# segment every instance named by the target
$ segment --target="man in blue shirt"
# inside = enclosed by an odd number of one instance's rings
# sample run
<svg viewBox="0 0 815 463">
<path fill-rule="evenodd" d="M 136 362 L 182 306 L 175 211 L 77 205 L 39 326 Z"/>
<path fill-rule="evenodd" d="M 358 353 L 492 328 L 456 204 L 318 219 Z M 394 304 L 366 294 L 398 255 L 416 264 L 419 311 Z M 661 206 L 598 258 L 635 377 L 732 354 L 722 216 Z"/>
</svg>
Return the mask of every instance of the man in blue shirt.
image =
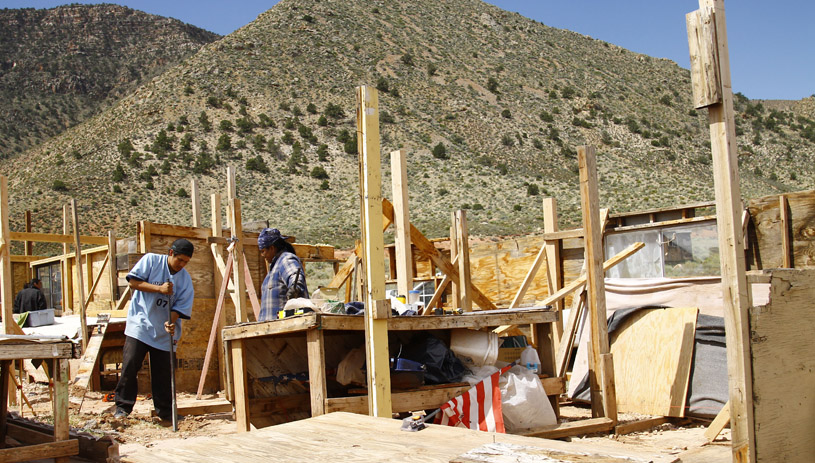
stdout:
<svg viewBox="0 0 815 463">
<path fill-rule="evenodd" d="M 175 343 L 181 338 L 181 319 L 190 319 L 194 295 L 191 279 L 185 267 L 193 255 L 194 247 L 186 238 L 174 241 L 166 255 L 146 253 L 126 276 L 132 293 L 125 331 L 126 338 L 123 350 L 122 372 L 115 391 L 116 417 L 123 418 L 130 414 L 136 401 L 138 386 L 137 376 L 146 355 L 150 353 L 151 385 L 155 412 L 164 423 L 172 419 L 172 407 L 170 361 L 171 335 Z"/>
<path fill-rule="evenodd" d="M 261 289 L 261 309 L 259 317 L 261 321 L 278 319 L 278 312 L 283 309 L 289 299 L 301 297 L 309 298 L 305 275 L 302 265 L 291 244 L 286 241 L 288 237 L 282 235 L 278 229 L 266 228 L 260 232 L 258 239 L 258 246 L 263 257 L 270 263 L 269 271 L 264 280 Z"/>
</svg>

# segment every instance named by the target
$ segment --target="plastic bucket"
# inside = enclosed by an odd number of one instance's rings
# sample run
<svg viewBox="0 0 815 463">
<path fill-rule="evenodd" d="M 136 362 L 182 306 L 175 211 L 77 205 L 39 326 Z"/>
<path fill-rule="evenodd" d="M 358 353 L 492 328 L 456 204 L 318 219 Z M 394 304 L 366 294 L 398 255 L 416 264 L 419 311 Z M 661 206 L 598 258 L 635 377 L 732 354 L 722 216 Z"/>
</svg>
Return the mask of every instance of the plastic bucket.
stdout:
<svg viewBox="0 0 815 463">
<path fill-rule="evenodd" d="M 477 366 L 491 365 L 495 363 L 498 353 L 498 334 L 491 332 L 480 331 L 465 329 L 457 329 L 451 331 L 450 349 L 460 358 L 464 361 Z"/>
</svg>

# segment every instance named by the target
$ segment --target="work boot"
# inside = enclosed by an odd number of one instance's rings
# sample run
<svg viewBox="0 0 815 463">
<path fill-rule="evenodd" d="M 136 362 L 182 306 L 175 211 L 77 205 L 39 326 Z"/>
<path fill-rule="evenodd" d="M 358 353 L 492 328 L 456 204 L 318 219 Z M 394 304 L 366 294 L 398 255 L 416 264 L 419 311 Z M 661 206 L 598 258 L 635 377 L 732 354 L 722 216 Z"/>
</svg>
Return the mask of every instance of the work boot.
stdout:
<svg viewBox="0 0 815 463">
<path fill-rule="evenodd" d="M 121 407 L 117 407 L 115 412 L 113 416 L 115 418 L 124 418 L 128 417 L 129 413 Z"/>
<path fill-rule="evenodd" d="M 163 427 L 171 427 L 172 425 L 172 418 L 165 418 L 157 416 L 152 417 L 152 419 L 153 423 Z"/>
</svg>

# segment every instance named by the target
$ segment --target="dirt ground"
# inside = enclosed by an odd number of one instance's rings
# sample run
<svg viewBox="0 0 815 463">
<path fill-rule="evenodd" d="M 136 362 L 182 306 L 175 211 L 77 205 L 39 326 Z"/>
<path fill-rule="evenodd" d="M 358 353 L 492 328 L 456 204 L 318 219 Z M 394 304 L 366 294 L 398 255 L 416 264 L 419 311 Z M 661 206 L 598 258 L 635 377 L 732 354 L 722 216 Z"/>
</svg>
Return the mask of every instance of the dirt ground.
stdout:
<svg viewBox="0 0 815 463">
<path fill-rule="evenodd" d="M 157 445 L 172 445 L 171 440 L 209 437 L 235 433 L 237 428 L 232 413 L 219 413 L 196 416 L 180 417 L 177 432 L 156 422 L 151 416 L 152 400 L 149 396 L 140 396 L 132 414 L 124 419 L 113 418 L 114 403 L 106 400 L 105 394 L 97 392 L 88 392 L 83 401 L 71 395 L 71 406 L 70 421 L 72 429 L 89 433 L 96 436 L 108 435 L 118 442 L 120 455 L 134 454 Z M 620 436 L 601 434 L 570 438 L 575 441 L 588 442 L 612 439 L 641 450 L 676 456 L 684 463 L 730 462 L 730 431 L 726 428 L 713 444 L 707 444 L 703 435 L 708 423 L 700 420 L 680 420 L 672 423 L 666 423 L 645 431 Z M 23 409 L 23 417 L 52 424 L 50 398 L 47 386 L 40 383 L 32 383 L 24 386 L 24 391 L 37 416 L 33 418 L 31 410 L 26 404 Z M 568 421 L 591 418 L 591 409 L 584 406 L 566 405 L 561 408 L 562 419 Z M 648 416 L 629 414 L 619 414 L 619 420 L 621 424 L 648 418 Z M 196 402 L 193 394 L 180 393 L 178 397 L 179 406 Z M 10 411 L 20 414 L 19 396 L 17 396 L 18 405 L 10 406 Z M 203 399 L 216 399 L 218 396 L 207 396 Z"/>
</svg>

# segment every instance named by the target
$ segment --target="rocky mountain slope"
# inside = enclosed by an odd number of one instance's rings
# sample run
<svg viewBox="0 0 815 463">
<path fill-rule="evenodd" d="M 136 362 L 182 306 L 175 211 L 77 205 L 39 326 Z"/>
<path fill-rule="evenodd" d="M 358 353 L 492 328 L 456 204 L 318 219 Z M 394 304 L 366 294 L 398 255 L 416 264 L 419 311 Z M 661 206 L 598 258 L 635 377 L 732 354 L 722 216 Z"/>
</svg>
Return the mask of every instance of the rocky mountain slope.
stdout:
<svg viewBox="0 0 815 463">
<path fill-rule="evenodd" d="M 574 32 L 559 30 L 475 0 L 418 0 L 414 2 L 345 0 L 283 0 L 251 24 L 213 43 L 118 101 L 111 108 L 26 153 L 29 163 L 3 161 L 1 168 L 10 175 L 13 219 L 32 209 L 35 230 L 58 229 L 62 205 L 72 196 L 78 198 L 83 225 L 96 234 L 112 227 L 121 235 L 131 232 L 139 219 L 181 224 L 190 224 L 189 179 L 197 177 L 206 205 L 209 194 L 223 188 L 227 164 L 238 168 L 237 185 L 245 220 L 265 219 L 304 242 L 349 245 L 358 235 L 358 183 L 355 135 L 355 86 L 368 85 L 379 88 L 383 166 L 383 192 L 390 197 L 389 152 L 400 148 L 407 152 L 412 222 L 429 236 L 446 236 L 451 209 L 467 208 L 472 235 L 531 233 L 542 228 L 541 197 L 558 198 L 562 228 L 580 222 L 576 148 L 583 143 L 597 146 L 602 206 L 624 211 L 713 199 L 707 115 L 690 107 L 690 73 L 670 61 L 648 57 Z M 736 96 L 743 195 L 748 197 L 812 187 L 815 126 L 811 99 L 770 105 Z"/>
<path fill-rule="evenodd" d="M 49 9 L 0 9 L 0 104 L 4 109 L 0 114 L 0 157 L 16 155 L 94 114 L 168 68 L 193 54 L 203 45 L 218 39 L 217 35 L 179 21 L 152 15 L 115 5 L 80 5 L 76 4 Z"/>
</svg>

